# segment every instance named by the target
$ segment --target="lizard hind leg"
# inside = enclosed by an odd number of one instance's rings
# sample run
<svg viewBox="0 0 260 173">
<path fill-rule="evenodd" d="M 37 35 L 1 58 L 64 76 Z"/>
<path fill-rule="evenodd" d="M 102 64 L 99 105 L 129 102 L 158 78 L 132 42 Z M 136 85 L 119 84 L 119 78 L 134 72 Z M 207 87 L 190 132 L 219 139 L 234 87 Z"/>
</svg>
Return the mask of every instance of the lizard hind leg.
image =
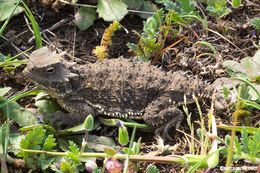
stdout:
<svg viewBox="0 0 260 173">
<path fill-rule="evenodd" d="M 174 108 L 169 108 L 164 110 L 159 113 L 163 114 L 166 118 L 167 116 L 168 121 L 165 122 L 162 126 L 157 129 L 155 133 L 158 134 L 160 134 L 162 131 L 162 135 L 163 139 L 165 137 L 168 139 L 172 140 L 173 138 L 172 139 L 173 134 L 170 134 L 172 126 L 173 128 L 174 126 L 176 130 L 177 129 L 179 128 L 182 121 L 184 117 L 183 112 L 179 109 L 176 107 L 172 107 Z"/>
<path fill-rule="evenodd" d="M 180 124 L 183 120 L 184 116 L 181 110 L 170 101 L 169 102 L 169 97 L 165 96 L 161 97 L 160 97 L 148 105 L 146 109 L 145 108 L 144 120 L 146 123 L 157 128 L 155 134 L 160 136 L 171 140 L 173 135 L 169 134 L 170 130 L 172 127 L 179 128 Z"/>
</svg>

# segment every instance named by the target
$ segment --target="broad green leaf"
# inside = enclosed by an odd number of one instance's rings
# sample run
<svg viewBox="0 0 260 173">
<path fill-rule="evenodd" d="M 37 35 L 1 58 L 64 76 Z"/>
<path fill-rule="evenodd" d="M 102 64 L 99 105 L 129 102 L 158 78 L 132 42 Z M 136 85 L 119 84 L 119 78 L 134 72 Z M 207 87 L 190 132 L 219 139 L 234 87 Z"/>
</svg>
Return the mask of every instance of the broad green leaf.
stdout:
<svg viewBox="0 0 260 173">
<path fill-rule="evenodd" d="M 3 87 L 5 88 L 0 88 L 0 99 L 2 97 L 11 90 L 11 87 Z"/>
<path fill-rule="evenodd" d="M 155 0 L 156 3 L 162 3 L 165 7 L 167 10 L 177 10 L 178 8 L 176 4 L 176 3 L 171 0 Z"/>
<path fill-rule="evenodd" d="M 180 5 L 180 10 L 181 14 L 192 14 L 194 12 L 195 8 L 191 0 L 180 0 L 178 1 Z"/>
<path fill-rule="evenodd" d="M 51 165 L 52 164 L 54 163 L 55 159 L 56 158 L 48 155 L 41 154 L 37 160 L 38 163 L 40 168 L 43 170 L 44 170 L 48 169 Z"/>
<path fill-rule="evenodd" d="M 46 93 L 42 92 L 40 92 L 40 94 L 39 92 L 35 98 L 35 104 L 38 108 L 39 112 L 47 114 L 50 114 L 55 112 L 59 110 L 61 110 L 61 108 L 53 98 L 49 97 Z"/>
<path fill-rule="evenodd" d="M 140 10 L 140 9 L 142 6 L 144 2 L 144 0 L 123 0 L 123 1 L 127 6 L 127 7 L 131 9 Z"/>
<path fill-rule="evenodd" d="M 156 167 L 157 166 L 152 164 L 148 166 L 145 172 L 148 173 L 159 173 L 160 172 L 158 168 Z"/>
<path fill-rule="evenodd" d="M 254 74 L 254 78 L 257 78 L 260 74 L 260 49 L 259 49 L 252 58 L 254 71 L 253 76 Z"/>
<path fill-rule="evenodd" d="M 260 17 L 256 17 L 258 18 L 251 19 L 250 22 L 253 27 L 258 31 L 260 31 Z"/>
<path fill-rule="evenodd" d="M 93 25 L 94 21 L 97 19 L 96 14 L 96 10 L 93 8 L 85 7 L 81 7 L 79 10 L 74 16 L 75 19 L 74 22 L 79 29 L 83 31 L 84 30 L 88 29 L 89 27 Z"/>
<path fill-rule="evenodd" d="M 138 14 L 141 18 L 146 19 L 152 16 L 152 14 L 152 13 L 155 13 L 157 9 L 156 6 L 156 5 L 149 1 L 144 1 L 143 5 L 141 6 L 140 11 L 149 12 L 151 13 L 151 14 L 139 13 Z"/>
<path fill-rule="evenodd" d="M 242 65 L 238 62 L 236 61 L 230 60 L 226 60 L 228 61 L 224 61 L 222 64 L 223 66 L 224 67 L 231 70 L 236 73 L 241 73 L 246 74 L 246 72 Z"/>
<path fill-rule="evenodd" d="M 6 115 L 9 114 L 10 119 L 15 121 L 18 125 L 22 127 L 37 124 L 38 122 L 38 121 L 35 115 L 31 114 L 33 113 L 26 109 L 25 109 L 18 104 L 18 103 L 11 101 L 6 105 L 0 108 L 0 110 L 2 110 L 4 116 L 8 116 Z"/>
<path fill-rule="evenodd" d="M 104 152 L 105 148 L 115 147 L 114 146 L 116 145 L 113 139 L 108 137 L 102 136 L 99 137 L 94 135 L 90 135 L 92 136 L 89 136 L 88 141 L 88 145 L 87 143 L 88 148 L 93 149 L 96 151 Z"/>
<path fill-rule="evenodd" d="M 248 76 L 248 78 L 249 80 L 254 82 L 256 78 L 260 75 L 260 51 L 257 51 L 255 55 L 252 57 L 247 57 L 242 59 L 241 62 L 242 67 L 244 68 Z"/>
<path fill-rule="evenodd" d="M 241 4 L 241 0 L 232 0 L 232 5 L 234 8 L 238 8 Z"/>
<path fill-rule="evenodd" d="M 127 7 L 124 3 L 119 0 L 98 0 L 97 11 L 99 15 L 99 17 L 103 18 L 106 21 L 112 21 L 116 20 L 120 21 L 128 12 Z"/>
<path fill-rule="evenodd" d="M 18 14 L 24 11 L 24 9 L 20 6 L 17 7 L 15 11 L 14 11 L 16 4 L 20 1 L 18 0 L 1 0 L 0 3 L 0 22 L 6 20 L 12 13 L 14 10 L 13 16 Z"/>
<path fill-rule="evenodd" d="M 94 125 L 94 119 L 92 115 L 90 113 L 86 118 L 84 122 L 84 124 L 85 130 L 90 131 L 93 129 Z"/>
<path fill-rule="evenodd" d="M 9 142 L 10 140 L 9 146 L 9 150 L 13 152 L 15 154 L 16 154 L 20 151 L 21 147 L 20 146 L 20 142 L 26 137 L 25 135 L 20 133 L 15 133 L 17 134 L 11 134 L 9 140 L 10 138 Z"/>
<path fill-rule="evenodd" d="M 249 88 L 248 94 L 252 97 L 250 97 L 250 100 L 255 100 L 260 99 L 255 91 L 255 90 L 250 87 Z M 252 83 L 252 84 L 259 93 L 260 91 L 260 85 L 258 84 Z"/>
<path fill-rule="evenodd" d="M 251 79 L 252 79 L 254 75 L 253 76 L 254 72 L 254 67 L 253 69 L 254 64 L 253 66 L 254 63 L 250 57 L 245 57 L 247 58 L 243 58 L 241 61 L 241 64 L 243 68 L 246 72 L 250 80 Z"/>
<path fill-rule="evenodd" d="M 120 144 L 120 145 L 124 146 L 128 144 L 129 140 L 129 137 L 127 129 L 125 126 L 120 126 L 122 127 L 119 127 L 118 137 L 118 141 Z"/>
<path fill-rule="evenodd" d="M 6 58 L 6 56 L 1 53 L 0 54 L 0 62 L 4 62 Z"/>
<path fill-rule="evenodd" d="M 107 147 L 107 148 L 104 149 L 104 151 L 109 157 L 113 157 L 117 152 L 115 149 Z"/>
</svg>

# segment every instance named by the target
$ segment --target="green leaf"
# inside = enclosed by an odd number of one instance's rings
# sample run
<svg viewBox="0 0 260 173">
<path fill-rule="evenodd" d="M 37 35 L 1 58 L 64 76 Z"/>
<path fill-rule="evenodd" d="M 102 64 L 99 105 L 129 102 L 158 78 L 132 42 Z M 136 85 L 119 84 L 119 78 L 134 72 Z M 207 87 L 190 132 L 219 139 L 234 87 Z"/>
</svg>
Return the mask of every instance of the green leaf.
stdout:
<svg viewBox="0 0 260 173">
<path fill-rule="evenodd" d="M 80 160 L 79 155 L 80 155 L 80 151 L 77 145 L 73 141 L 69 141 L 69 147 L 70 151 L 68 152 L 67 153 L 67 159 L 72 162 L 75 164 L 73 165 L 78 165 L 80 164 Z"/>
<path fill-rule="evenodd" d="M 104 149 L 104 151 L 109 157 L 113 157 L 117 152 L 115 149 L 111 148 L 108 148 L 108 147 Z"/>
<path fill-rule="evenodd" d="M 6 58 L 6 56 L 1 53 L 0 54 L 0 62 L 4 62 Z"/>
<path fill-rule="evenodd" d="M 36 48 L 38 48 L 38 49 L 42 47 L 42 40 L 40 30 L 37 22 L 29 7 L 28 7 L 24 1 L 21 1 L 21 3 L 22 3 L 25 10 L 25 13 L 31 24 L 31 25 L 35 39 L 36 44 Z"/>
<path fill-rule="evenodd" d="M 88 148 L 93 149 L 96 151 L 98 151 L 103 152 L 106 148 L 115 147 L 116 145 L 113 139 L 108 137 L 102 136 L 89 135 L 88 142 L 87 144 Z"/>
<path fill-rule="evenodd" d="M 259 158 L 260 150 L 260 129 L 258 129 L 254 135 L 253 134 L 252 139 L 249 140 L 248 145 L 249 151 L 250 149 L 249 153 L 251 157 L 256 157 L 258 155 Z"/>
<path fill-rule="evenodd" d="M 127 7 L 131 9 L 140 10 L 140 9 L 145 1 L 143 0 L 123 0 L 123 1 L 127 6 Z"/>
<path fill-rule="evenodd" d="M 235 149 L 236 147 L 236 151 L 235 151 L 237 156 L 240 156 L 242 152 L 242 146 L 241 146 L 237 137 L 235 137 L 234 144 Z"/>
<path fill-rule="evenodd" d="M 6 105 L 0 108 L 4 116 L 8 116 L 6 115 L 9 114 L 10 119 L 15 121 L 18 125 L 22 127 L 32 125 L 39 123 L 38 122 L 37 118 L 29 111 L 20 106 L 18 103 L 11 101 L 13 102 L 10 102 Z"/>
<path fill-rule="evenodd" d="M 156 12 L 152 17 L 148 18 L 144 25 L 143 29 L 144 33 L 143 32 L 142 36 L 147 37 L 149 38 L 147 39 L 156 38 L 160 30 L 161 25 L 162 27 L 162 22 L 164 19 L 164 14 L 163 10 L 160 10 Z"/>
<path fill-rule="evenodd" d="M 228 8 L 227 7 L 227 1 L 225 0 L 209 0 L 207 1 L 208 5 L 206 9 L 209 11 L 210 15 L 217 18 L 218 19 L 219 19 L 229 14 L 232 11 Z"/>
<path fill-rule="evenodd" d="M 0 88 L 0 100 L 1 98 L 2 97 L 6 94 L 11 90 L 11 87 L 3 87 L 5 88 Z"/>
<path fill-rule="evenodd" d="M 255 79 L 257 77 L 260 75 L 260 65 L 259 67 L 260 61 L 260 49 L 259 49 L 252 58 L 253 66 L 252 66 L 254 69 L 253 75 Z"/>
<path fill-rule="evenodd" d="M 160 172 L 158 168 L 157 169 L 156 165 L 150 164 L 152 165 L 149 165 L 145 172 L 148 173 L 159 173 Z"/>
<path fill-rule="evenodd" d="M 97 9 L 97 11 L 99 15 L 99 17 L 103 18 L 106 21 L 112 21 L 116 20 L 120 21 L 128 12 L 127 7 L 124 3 L 118 0 L 98 0 Z"/>
<path fill-rule="evenodd" d="M 250 22 L 253 27 L 258 31 L 260 31 L 260 17 L 256 17 L 258 18 L 251 19 Z"/>
<path fill-rule="evenodd" d="M 241 140 L 242 148 L 242 152 L 246 153 L 250 152 L 249 151 L 248 145 L 249 147 L 248 143 L 249 139 L 248 134 L 248 130 L 247 132 L 246 128 L 243 128 L 241 132 Z"/>
<path fill-rule="evenodd" d="M 92 115 L 90 113 L 86 118 L 84 122 L 84 124 L 85 130 L 90 131 L 93 129 L 94 125 L 94 119 Z"/>
<path fill-rule="evenodd" d="M 15 8 L 16 4 L 20 1 L 18 0 L 1 0 L 0 3 L 0 21 L 3 21 L 7 19 L 12 13 Z M 20 6 L 18 6 L 15 11 L 14 10 L 13 16 L 18 14 L 24 11 L 24 9 Z"/>
<path fill-rule="evenodd" d="M 10 138 L 9 142 L 10 140 L 9 146 L 9 150 L 13 152 L 15 155 L 19 152 L 20 152 L 21 148 L 20 146 L 20 142 L 24 139 L 25 139 L 26 135 L 20 133 L 16 133 L 14 134 L 10 134 L 10 136 L 9 140 Z"/>
<path fill-rule="evenodd" d="M 39 112 L 46 114 L 50 114 L 55 112 L 62 109 L 61 108 L 57 103 L 56 100 L 52 98 L 47 94 L 44 92 L 40 92 L 40 94 L 39 92 L 35 98 L 35 104 L 38 108 Z"/>
<path fill-rule="evenodd" d="M 120 144 L 120 145 L 124 146 L 128 144 L 129 140 L 129 137 L 127 129 L 125 126 L 120 126 L 122 127 L 119 127 L 118 137 L 118 141 Z"/>
<path fill-rule="evenodd" d="M 93 22 L 97 19 L 96 14 L 96 10 L 94 8 L 84 7 L 80 7 L 80 9 L 78 11 L 74 16 L 75 19 L 74 22 L 78 28 L 82 31 L 87 29 L 95 23 Z"/>
<path fill-rule="evenodd" d="M 37 160 L 37 164 L 38 163 L 40 168 L 43 170 L 44 170 L 48 169 L 51 165 L 52 164 L 54 163 L 55 159 L 54 157 L 48 155 L 42 154 L 41 154 Z"/>
<path fill-rule="evenodd" d="M 44 127 L 39 126 L 35 128 L 26 135 L 25 139 L 22 140 L 20 144 L 21 148 L 24 149 L 32 149 L 36 150 L 41 149 L 41 148 L 40 144 L 42 143 L 45 136 L 46 130 L 42 128 Z M 18 156 L 23 157 L 25 156 L 25 154 L 24 152 L 20 152 L 19 154 L 18 152 Z"/>
<path fill-rule="evenodd" d="M 71 152 L 75 154 L 79 154 L 80 152 L 79 148 L 78 148 L 77 144 L 72 141 L 69 141 L 69 148 Z"/>
<path fill-rule="evenodd" d="M 43 146 L 43 150 L 48 151 L 52 150 L 57 144 L 58 143 L 55 143 L 56 140 L 52 134 L 50 136 L 49 134 L 45 141 Z"/>
<path fill-rule="evenodd" d="M 249 79 L 252 79 L 254 75 L 252 74 L 254 74 L 254 70 L 253 65 L 254 67 L 254 62 L 253 62 L 251 57 L 245 57 L 247 58 L 243 58 L 241 61 L 242 68 L 243 68 L 248 76 Z"/>
<path fill-rule="evenodd" d="M 235 9 L 236 8 L 240 7 L 241 4 L 241 0 L 232 0 L 232 5 Z"/>
<path fill-rule="evenodd" d="M 178 0 L 178 1 L 180 5 L 180 13 L 183 14 L 190 14 L 194 13 L 195 8 L 191 0 Z"/>
<path fill-rule="evenodd" d="M 227 68 L 226 69 L 231 71 L 232 73 L 237 75 L 239 73 L 244 74 L 242 75 L 246 76 L 246 71 L 240 63 L 236 61 L 232 60 L 227 60 L 222 63 L 223 67 Z"/>
<path fill-rule="evenodd" d="M 148 1 L 144 1 L 143 5 L 141 6 L 140 11 L 148 12 L 153 13 L 155 13 L 157 9 L 156 8 L 155 4 L 151 3 L 153 2 Z M 146 19 L 152 16 L 152 14 L 138 13 L 138 17 L 139 16 L 144 19 Z"/>
<path fill-rule="evenodd" d="M 75 171 L 71 163 L 70 163 L 66 161 L 62 161 L 60 165 L 60 171 L 63 173 L 74 173 Z"/>
<path fill-rule="evenodd" d="M 2 154 L 6 156 L 7 155 L 7 151 L 9 150 L 7 150 L 9 141 L 8 142 L 5 140 L 9 140 L 8 139 L 9 134 L 8 136 L 10 129 L 10 125 L 9 125 L 6 123 L 5 123 L 1 125 L 0 128 L 0 152 L 1 156 Z"/>
<path fill-rule="evenodd" d="M 68 152 L 67 155 L 67 157 L 69 160 L 70 161 L 77 165 L 81 164 L 80 163 L 80 160 L 79 155 L 76 154 L 71 152 Z"/>
</svg>

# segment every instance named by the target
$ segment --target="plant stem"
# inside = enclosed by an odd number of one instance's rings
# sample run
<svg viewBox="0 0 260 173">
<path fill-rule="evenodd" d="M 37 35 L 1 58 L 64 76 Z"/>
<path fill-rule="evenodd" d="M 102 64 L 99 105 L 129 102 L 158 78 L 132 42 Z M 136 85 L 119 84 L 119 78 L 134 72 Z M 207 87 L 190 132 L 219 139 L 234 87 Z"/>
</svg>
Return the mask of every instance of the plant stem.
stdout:
<svg viewBox="0 0 260 173">
<path fill-rule="evenodd" d="M 133 155 L 129 155 L 129 159 L 132 161 L 146 162 L 155 163 L 174 164 L 172 163 L 185 164 L 194 164 L 201 160 L 201 159 L 196 160 L 192 159 L 190 160 L 184 157 L 176 156 L 155 156 Z M 46 154 L 54 156 L 66 156 L 67 154 L 68 153 L 62 152 L 46 151 L 40 150 L 36 150 L 22 149 L 23 152 L 35 154 Z M 82 153 L 80 156 L 81 158 L 92 157 L 102 158 L 106 158 L 111 157 L 105 153 L 94 153 L 89 152 L 87 153 Z M 127 154 L 115 154 L 114 156 L 113 154 L 113 158 L 118 159 L 125 159 L 127 158 Z"/>
<path fill-rule="evenodd" d="M 129 162 L 131 149 L 133 144 L 134 139 L 136 131 L 136 126 L 134 126 L 131 138 L 128 150 L 127 156 L 125 161 L 123 173 L 127 173 Z"/>
<path fill-rule="evenodd" d="M 232 127 L 230 143 L 228 148 L 228 152 L 227 156 L 226 165 L 225 164 L 226 168 L 225 173 L 230 173 L 231 171 L 230 167 L 231 167 L 233 155 L 233 149 L 235 138 L 237 122 L 237 120 L 240 113 L 241 115 L 240 110 L 241 110 L 240 107 L 240 101 L 241 103 L 240 97 L 241 87 L 238 91 L 237 99 L 236 108 L 235 112 L 232 115 L 232 121 L 233 127 Z"/>
</svg>

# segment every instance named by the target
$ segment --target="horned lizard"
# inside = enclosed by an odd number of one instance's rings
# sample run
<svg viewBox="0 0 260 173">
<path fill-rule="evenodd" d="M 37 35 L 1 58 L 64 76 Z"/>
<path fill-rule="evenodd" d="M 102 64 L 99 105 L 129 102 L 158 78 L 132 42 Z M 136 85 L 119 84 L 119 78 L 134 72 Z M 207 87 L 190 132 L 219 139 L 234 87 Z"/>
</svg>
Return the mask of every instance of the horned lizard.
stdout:
<svg viewBox="0 0 260 173">
<path fill-rule="evenodd" d="M 33 52 L 30 57 L 27 66 L 24 71 L 25 75 L 44 89 L 53 97 L 57 99 L 58 103 L 70 113 L 61 115 L 58 113 L 54 118 L 54 122 L 57 126 L 74 124 L 77 121 L 84 121 L 85 117 L 90 114 L 95 115 L 105 115 L 111 117 L 127 117 L 135 119 L 142 119 L 149 125 L 166 129 L 179 124 L 183 118 L 183 114 L 179 107 L 184 101 L 185 94 L 188 102 L 193 102 L 192 95 L 195 94 L 198 98 L 202 99 L 211 95 L 213 91 L 212 87 L 196 77 L 190 77 L 181 72 L 165 72 L 152 65 L 132 59 L 126 59 L 121 57 L 116 59 L 107 59 L 84 65 L 79 65 L 75 63 L 69 62 L 62 59 L 62 54 L 58 54 L 49 50 L 46 46 Z"/>
</svg>

